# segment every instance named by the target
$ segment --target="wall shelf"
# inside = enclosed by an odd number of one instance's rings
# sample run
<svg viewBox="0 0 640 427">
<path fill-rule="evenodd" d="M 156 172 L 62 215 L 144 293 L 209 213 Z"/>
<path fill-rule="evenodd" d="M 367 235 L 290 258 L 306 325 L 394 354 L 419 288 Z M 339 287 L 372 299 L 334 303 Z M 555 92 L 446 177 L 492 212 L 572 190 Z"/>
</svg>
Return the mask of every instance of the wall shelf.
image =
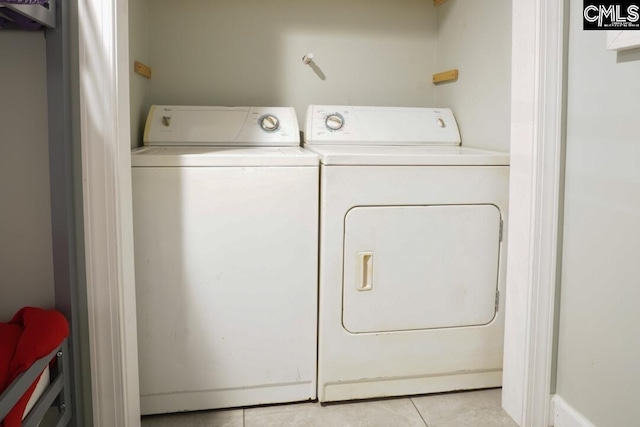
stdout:
<svg viewBox="0 0 640 427">
<path fill-rule="evenodd" d="M 19 14 L 48 28 L 55 28 L 56 24 L 56 0 L 43 0 L 38 4 L 25 4 L 11 3 L 7 1 L 0 0 L 0 13 L 5 9 Z"/>
<path fill-rule="evenodd" d="M 148 79 L 152 78 L 152 69 L 148 66 L 138 61 L 134 61 L 134 72 Z"/>
<path fill-rule="evenodd" d="M 453 69 L 451 70 L 445 71 L 440 73 L 434 74 L 432 80 L 433 84 L 438 84 L 447 82 L 456 81 L 458 78 L 458 69 Z"/>
</svg>

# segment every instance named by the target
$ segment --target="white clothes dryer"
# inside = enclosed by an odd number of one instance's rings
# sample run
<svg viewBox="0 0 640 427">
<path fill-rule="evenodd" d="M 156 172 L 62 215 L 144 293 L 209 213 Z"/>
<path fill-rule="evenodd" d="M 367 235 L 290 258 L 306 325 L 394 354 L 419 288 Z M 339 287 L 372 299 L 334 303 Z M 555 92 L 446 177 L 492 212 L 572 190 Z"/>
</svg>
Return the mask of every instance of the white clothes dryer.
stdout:
<svg viewBox="0 0 640 427">
<path fill-rule="evenodd" d="M 317 156 L 302 149 L 295 111 L 290 108 L 249 108 L 154 106 L 150 110 L 145 131 L 145 146 L 132 151 L 132 165 L 137 308 L 141 411 L 146 414 L 232 407 L 316 399 L 318 164 Z"/>
<path fill-rule="evenodd" d="M 318 396 L 322 402 L 426 393 L 501 386 L 503 354 L 504 302 L 509 160 L 508 154 L 461 147 L 458 128 L 451 110 L 442 109 L 324 106 L 310 106 L 306 116 L 305 147 L 319 154 L 321 163 Z"/>
</svg>

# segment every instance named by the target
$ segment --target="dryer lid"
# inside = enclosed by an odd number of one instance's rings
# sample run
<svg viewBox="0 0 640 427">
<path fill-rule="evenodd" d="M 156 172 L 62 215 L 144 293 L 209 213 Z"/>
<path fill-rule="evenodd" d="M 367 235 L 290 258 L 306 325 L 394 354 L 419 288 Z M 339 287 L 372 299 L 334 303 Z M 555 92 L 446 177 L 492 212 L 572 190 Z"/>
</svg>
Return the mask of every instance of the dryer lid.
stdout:
<svg viewBox="0 0 640 427">
<path fill-rule="evenodd" d="M 288 107 L 236 107 L 152 105 L 149 112 L 144 133 L 144 145 L 196 146 L 200 145 L 211 146 L 300 146 L 300 137 L 295 110 Z"/>
<path fill-rule="evenodd" d="M 310 105 L 307 111 L 305 127 L 305 143 L 311 145 L 385 145 L 389 146 L 418 145 L 460 145 L 461 141 L 458 126 L 451 110 L 447 108 L 418 108 Z"/>
<path fill-rule="evenodd" d="M 322 165 L 385 166 L 481 166 L 509 166 L 510 158 L 508 153 L 484 150 L 458 146 L 366 146 L 344 145 L 315 145 L 305 144 L 305 148 L 317 154 Z"/>
</svg>

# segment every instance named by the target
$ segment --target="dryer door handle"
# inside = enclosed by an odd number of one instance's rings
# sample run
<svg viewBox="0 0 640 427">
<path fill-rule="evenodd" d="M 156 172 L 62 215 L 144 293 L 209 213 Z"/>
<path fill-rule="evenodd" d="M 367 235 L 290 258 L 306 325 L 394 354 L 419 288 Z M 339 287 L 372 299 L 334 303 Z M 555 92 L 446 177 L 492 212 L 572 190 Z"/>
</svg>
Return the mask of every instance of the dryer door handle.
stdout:
<svg viewBox="0 0 640 427">
<path fill-rule="evenodd" d="M 368 291 L 372 290 L 373 284 L 373 252 L 359 252 L 357 255 L 357 270 L 356 287 L 357 291 Z"/>
</svg>

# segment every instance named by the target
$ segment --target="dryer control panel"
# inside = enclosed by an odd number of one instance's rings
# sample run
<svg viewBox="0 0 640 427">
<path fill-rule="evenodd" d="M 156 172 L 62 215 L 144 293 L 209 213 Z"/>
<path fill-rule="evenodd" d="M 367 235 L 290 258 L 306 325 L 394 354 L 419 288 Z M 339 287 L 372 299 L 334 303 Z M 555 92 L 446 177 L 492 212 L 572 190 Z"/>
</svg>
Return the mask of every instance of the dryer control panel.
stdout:
<svg viewBox="0 0 640 427">
<path fill-rule="evenodd" d="M 301 144 L 295 109 L 286 107 L 233 107 L 152 105 L 148 115 L 144 135 L 144 144 L 149 145 L 192 146 L 196 145 L 213 146 L 297 146 Z"/>
<path fill-rule="evenodd" d="M 386 107 L 311 105 L 307 111 L 305 129 L 305 144 L 398 145 L 460 145 L 461 139 L 457 123 L 451 110 L 446 108 L 420 108 Z"/>
</svg>

